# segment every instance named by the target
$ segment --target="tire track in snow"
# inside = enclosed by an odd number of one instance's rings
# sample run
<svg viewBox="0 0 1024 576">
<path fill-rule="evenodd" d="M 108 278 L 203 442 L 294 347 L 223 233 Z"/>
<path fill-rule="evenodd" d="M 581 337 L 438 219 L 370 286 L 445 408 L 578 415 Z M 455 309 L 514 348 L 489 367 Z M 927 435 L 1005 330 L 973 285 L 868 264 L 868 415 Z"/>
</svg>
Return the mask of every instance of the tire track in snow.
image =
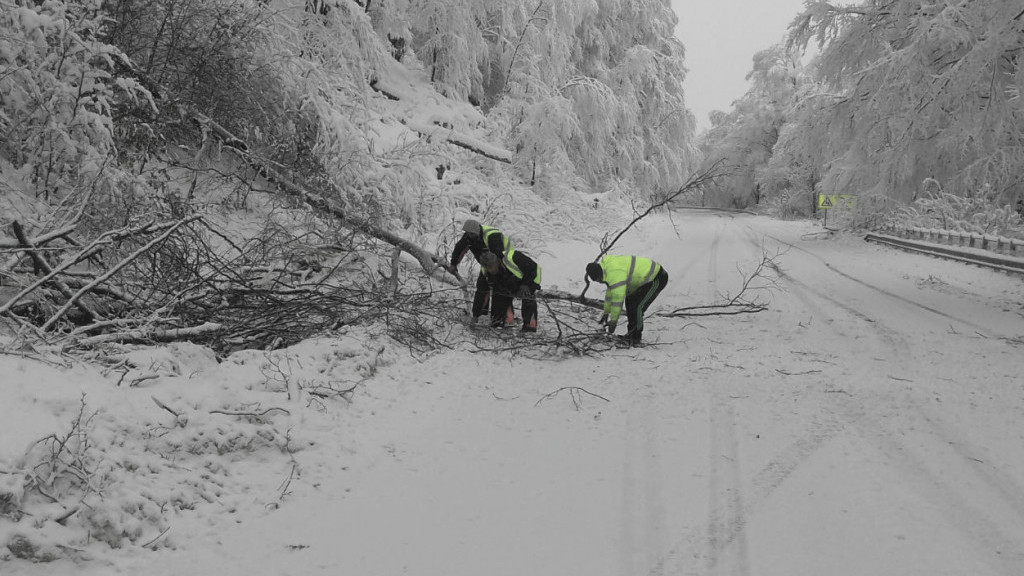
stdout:
<svg viewBox="0 0 1024 576">
<path fill-rule="evenodd" d="M 647 550 L 648 542 L 656 540 L 656 532 L 663 521 L 665 515 L 662 479 L 662 467 L 656 440 L 656 416 L 652 411 L 653 406 L 651 400 L 644 398 L 641 416 L 636 417 L 631 409 L 627 418 L 625 439 L 623 446 L 625 450 L 622 486 L 621 534 L 619 556 L 620 563 L 619 574 L 634 574 L 645 560 L 639 553 Z"/>
<path fill-rule="evenodd" d="M 903 334 L 856 307 L 807 284 L 782 270 L 778 265 L 772 265 L 773 269 L 781 279 L 798 289 L 795 295 L 802 303 L 817 310 L 820 314 L 834 323 L 837 319 L 834 315 L 828 314 L 824 308 L 813 303 L 811 296 L 829 304 L 829 308 L 837 308 L 870 325 L 867 333 L 879 335 L 885 340 L 885 346 L 880 347 L 882 352 L 896 350 L 908 357 L 910 353 L 909 346 Z M 788 247 L 796 249 L 811 255 L 829 270 L 860 285 L 876 292 L 896 298 L 902 301 L 911 302 L 889 292 L 859 280 L 837 270 L 822 258 L 804 249 L 778 239 L 767 234 L 766 237 Z M 747 225 L 745 232 L 748 241 L 755 246 L 760 246 L 755 233 Z M 930 311 L 941 313 L 924 307 Z"/>
<path fill-rule="evenodd" d="M 900 428 L 883 421 L 880 399 L 836 394 L 824 395 L 825 410 L 800 437 L 775 456 L 752 477 L 753 490 L 740 494 L 739 461 L 730 460 L 729 438 L 736 439 L 733 407 L 713 402 L 709 416 L 709 513 L 704 537 L 691 528 L 648 574 L 652 576 L 673 573 L 668 567 L 690 567 L 689 561 L 703 557 L 706 569 L 692 574 L 721 574 L 723 569 L 734 568 L 733 574 L 750 574 L 746 537 L 747 521 L 795 471 L 832 439 L 845 432 L 875 447 L 895 471 L 937 508 L 998 574 L 1013 575 L 1024 573 L 1024 552 L 1019 542 L 1016 517 L 1024 518 L 1024 493 L 1014 479 L 994 468 L 982 467 L 972 453 L 944 423 L 931 418 L 923 408 L 903 398 L 899 415 Z M 897 364 L 913 357 L 912 337 L 872 318 L 873 310 L 864 311 L 780 271 L 780 277 L 788 283 L 792 295 L 815 316 L 841 334 L 849 327 L 857 332 L 850 339 L 859 351 L 850 352 Z M 1000 497 L 1010 513 L 1001 513 L 996 506 L 979 504 L 968 484 L 944 477 L 943 470 L 934 468 L 936 450 L 946 453 L 959 478 L 968 475 Z M 829 270 L 857 285 L 959 323 L 963 321 L 926 306 L 922 306 L 836 270 L 822 261 Z M 904 435 L 908 429 L 931 435 L 930 452 L 912 447 Z M 760 249 L 760 243 L 748 232 L 748 240 Z M 874 375 L 883 382 L 887 376 L 883 370 Z M 718 233 L 712 251 L 717 252 Z"/>
<path fill-rule="evenodd" d="M 735 415 L 732 404 L 716 389 L 709 396 L 709 502 L 705 558 L 709 575 L 726 573 L 738 576 L 750 576 L 749 549 L 745 532 L 747 507 L 744 502 L 738 443 L 736 432 Z M 734 547 L 734 552 L 727 554 Z"/>
<path fill-rule="evenodd" d="M 975 454 L 946 423 L 927 413 L 927 408 L 918 402 L 908 401 L 914 412 L 903 415 L 913 418 L 913 424 L 918 428 L 926 428 L 952 452 L 956 454 L 959 461 L 966 464 L 988 487 L 1002 496 L 1006 503 L 1024 519 L 1024 488 L 1019 483 L 994 469 L 980 466 Z M 805 292 L 809 292 L 821 299 L 825 300 L 857 317 L 873 324 L 878 330 L 877 335 L 884 340 L 883 348 L 891 346 L 895 355 L 909 362 L 921 356 L 912 350 L 908 340 L 909 336 L 885 324 L 869 317 L 856 308 L 806 285 L 780 271 L 781 277 L 800 286 Z M 963 323 L 982 331 L 983 327 L 901 297 L 883 289 L 871 285 L 838 270 L 813 253 L 803 250 L 820 261 L 830 270 L 858 284 L 906 303 L 912 304 L 926 311 L 954 321 Z M 808 303 L 809 299 L 802 297 L 803 302 Z"/>
<path fill-rule="evenodd" d="M 741 491 L 742 479 L 735 426 L 735 413 L 731 404 L 721 391 L 711 391 L 708 419 L 709 435 L 709 513 L 703 537 L 687 531 L 648 573 L 648 576 L 660 576 L 666 574 L 666 565 L 702 556 L 706 564 L 706 574 L 718 574 L 729 557 L 725 553 L 736 545 L 734 574 L 750 575 L 748 544 L 746 538 L 746 518 L 755 511 L 804 463 L 833 438 L 845 429 L 845 425 L 833 418 L 818 419 L 807 431 L 759 470 L 752 479 L 753 491 L 746 499 Z M 827 312 L 804 294 L 800 292 L 799 297 L 802 303 L 820 317 L 835 321 Z M 723 220 L 713 239 L 711 262 L 717 262 L 717 250 L 727 221 Z M 762 246 L 754 237 L 747 237 L 748 241 L 755 247 L 757 256 L 763 254 Z M 709 264 L 709 268 L 717 273 L 717 264 Z"/>
<path fill-rule="evenodd" d="M 798 468 L 847 427 L 844 423 L 830 415 L 822 419 L 816 419 L 806 431 L 762 467 L 752 478 L 751 483 L 754 489 L 745 500 L 741 497 L 727 514 L 713 511 L 709 524 L 709 532 L 713 534 L 713 538 L 709 538 L 711 563 L 708 568 L 713 568 L 718 554 L 735 543 L 741 558 L 745 558 L 747 547 L 745 532 L 746 519 L 773 495 Z M 735 421 L 732 406 L 723 398 L 716 403 L 726 407 L 712 413 L 710 425 L 714 439 L 716 429 L 722 426 L 716 423 L 723 415 L 728 425 L 730 435 L 735 443 Z M 799 300 L 819 316 L 833 323 L 834 318 L 804 294 L 799 293 Z M 733 485 L 738 493 L 741 482 L 737 461 L 736 476 Z M 716 449 L 713 441 L 710 452 L 712 459 L 722 450 Z M 711 486 L 712 494 L 722 491 Z M 745 566 L 743 574 L 749 574 L 749 566 Z M 716 463 L 712 460 L 712 473 Z M 761 245 L 752 242 L 759 250 Z"/>
<path fill-rule="evenodd" d="M 929 416 L 925 407 L 910 399 L 901 403 L 910 409 L 900 411 L 901 429 L 894 428 L 877 415 L 878 411 L 858 397 L 832 397 L 831 405 L 840 419 L 841 426 L 867 441 L 887 457 L 900 474 L 912 481 L 915 488 L 944 512 L 950 524 L 958 529 L 993 569 L 1008 576 L 1024 573 L 1024 550 L 1016 533 L 1016 526 L 1024 523 L 1024 492 L 1018 482 L 994 468 L 983 466 L 961 439 L 945 422 Z M 814 304 L 814 299 L 826 302 L 831 306 L 871 325 L 868 335 L 881 341 L 873 348 L 885 358 L 900 359 L 904 362 L 918 358 L 904 333 L 872 318 L 856 307 L 822 292 L 777 269 L 781 278 L 795 288 L 795 297 L 829 318 L 824 308 Z M 772 238 L 776 241 L 811 255 L 832 272 L 860 286 L 932 314 L 976 328 L 980 332 L 985 328 L 897 295 L 842 272 L 812 252 Z M 948 479 L 954 473 L 976 480 L 997 496 L 1013 518 L 1008 518 L 995 508 L 983 509 L 969 489 L 970 483 L 954 484 Z M 932 438 L 929 446 L 935 451 L 929 457 L 921 454 L 921 449 L 910 446 L 905 439 L 905 430 L 915 430 Z M 942 471 L 929 466 L 938 459 L 945 463 Z M 989 553 L 993 548 L 998 552 L 994 555 Z"/>
<path fill-rule="evenodd" d="M 722 232 L 724 225 L 724 221 L 719 220 L 719 224 L 716 228 L 707 256 L 708 260 L 707 279 L 707 292 L 706 296 L 709 302 L 715 302 L 718 290 L 718 267 L 717 263 L 718 259 L 719 246 L 722 238 Z"/>
<path fill-rule="evenodd" d="M 935 457 L 924 456 L 906 442 L 903 431 L 894 428 L 876 415 L 868 404 L 857 397 L 846 397 L 841 400 L 837 399 L 833 404 L 860 438 L 864 439 L 886 457 L 893 469 L 913 483 L 915 492 L 933 505 L 977 552 L 977 556 L 998 573 L 1007 576 L 1018 576 L 1024 572 L 1024 547 L 1021 543 L 1019 527 L 1023 522 L 1016 522 L 1017 526 L 1006 526 L 1012 519 L 998 518 L 977 503 L 977 495 L 968 484 L 955 484 L 949 479 L 952 474 L 947 466 L 939 470 L 934 469 Z M 961 471 L 965 467 L 976 470 L 960 460 Z M 1020 496 L 1012 498 L 1020 506 Z M 1002 497 L 1001 489 L 994 490 Z M 1018 513 L 1017 520 L 1024 520 Z"/>
<path fill-rule="evenodd" d="M 770 235 L 764 235 L 782 245 L 800 251 L 818 260 L 827 269 L 837 275 L 869 289 L 877 293 L 951 321 L 959 323 L 972 328 L 983 334 L 989 331 L 988 328 L 952 315 L 944 311 L 920 303 L 915 300 L 898 295 L 873 284 L 864 281 L 842 271 L 834 265 L 813 252 Z"/>
<path fill-rule="evenodd" d="M 982 451 L 969 444 L 943 421 L 930 414 L 927 406 L 915 404 L 914 409 L 918 419 L 927 423 L 930 432 L 940 440 L 936 446 L 955 455 L 958 460 L 974 475 L 993 491 L 999 495 L 1010 510 L 1024 522 L 1024 486 L 998 468 L 988 465 L 977 456 Z"/>
<path fill-rule="evenodd" d="M 786 452 L 793 452 L 795 457 L 772 460 L 771 467 L 777 462 L 783 466 L 776 472 L 766 469 L 757 475 L 764 479 L 776 478 L 759 491 L 753 506 L 763 501 L 825 441 L 844 429 L 865 440 L 883 454 L 895 469 L 913 485 L 918 492 L 944 512 L 949 524 L 957 528 L 994 570 L 1006 576 L 1024 574 L 1024 554 L 1012 526 L 1006 526 L 1007 520 L 997 521 L 983 508 L 974 503 L 975 499 L 967 485 L 957 485 L 948 480 L 953 472 L 934 469 L 927 464 L 940 457 L 947 467 L 956 467 L 959 476 L 966 474 L 1000 496 L 1001 501 L 1020 518 L 1024 520 L 1024 498 L 1016 483 L 993 470 L 986 469 L 966 451 L 958 448 L 961 443 L 955 435 L 940 430 L 935 421 L 923 416 L 920 407 L 912 403 L 910 409 L 900 411 L 901 429 L 896 429 L 875 414 L 880 412 L 861 399 L 845 395 L 831 395 L 830 405 L 837 417 L 831 432 L 820 435 L 816 432 L 798 441 Z M 910 357 L 906 341 L 884 325 L 875 323 L 855 309 L 810 289 L 812 295 L 826 300 L 854 316 L 878 326 L 879 350 L 892 346 L 895 353 Z M 935 438 L 929 445 L 941 448 L 940 453 L 927 458 L 904 440 L 904 429 L 913 429 Z M 993 549 L 1001 552 L 995 555 L 987 552 Z M 802 300 L 809 302 L 807 295 L 803 293 Z M 1002 551 L 1016 551 L 1003 555 Z"/>
</svg>

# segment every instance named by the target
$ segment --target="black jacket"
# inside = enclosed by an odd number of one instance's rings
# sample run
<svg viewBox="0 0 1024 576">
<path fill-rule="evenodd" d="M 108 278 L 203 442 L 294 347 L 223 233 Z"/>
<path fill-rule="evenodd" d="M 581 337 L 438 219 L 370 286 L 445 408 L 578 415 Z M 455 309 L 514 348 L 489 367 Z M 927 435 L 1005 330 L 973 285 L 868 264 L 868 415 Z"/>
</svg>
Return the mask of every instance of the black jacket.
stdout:
<svg viewBox="0 0 1024 576">
<path fill-rule="evenodd" d="M 533 292 L 541 289 L 540 282 L 541 277 L 539 265 L 523 252 L 511 250 L 513 264 L 520 270 L 521 277 L 517 275 L 507 267 L 503 259 L 499 265 L 498 272 L 494 275 L 486 274 L 487 280 L 493 289 L 510 294 L 515 294 L 521 286 L 528 286 Z"/>
<path fill-rule="evenodd" d="M 472 235 L 465 233 L 455 245 L 453 249 L 450 265 L 453 269 L 458 267 L 464 256 L 467 250 L 473 254 L 474 258 L 478 259 L 485 249 L 491 251 L 500 259 L 504 257 L 505 243 L 505 238 L 501 232 L 495 231 L 488 236 L 487 246 L 485 247 L 482 235 Z"/>
</svg>

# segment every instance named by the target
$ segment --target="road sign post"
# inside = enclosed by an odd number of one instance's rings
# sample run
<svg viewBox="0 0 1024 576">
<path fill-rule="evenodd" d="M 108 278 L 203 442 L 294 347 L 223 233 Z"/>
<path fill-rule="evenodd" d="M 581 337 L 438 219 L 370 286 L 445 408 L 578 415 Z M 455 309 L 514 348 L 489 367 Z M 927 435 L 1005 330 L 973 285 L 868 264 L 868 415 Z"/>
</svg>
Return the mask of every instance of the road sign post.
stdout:
<svg viewBox="0 0 1024 576">
<path fill-rule="evenodd" d="M 824 227 L 827 227 L 827 217 L 829 209 L 834 207 L 841 203 L 844 207 L 853 208 L 855 201 L 855 196 L 850 194 L 818 194 L 818 200 L 817 204 L 818 208 L 824 211 Z"/>
</svg>

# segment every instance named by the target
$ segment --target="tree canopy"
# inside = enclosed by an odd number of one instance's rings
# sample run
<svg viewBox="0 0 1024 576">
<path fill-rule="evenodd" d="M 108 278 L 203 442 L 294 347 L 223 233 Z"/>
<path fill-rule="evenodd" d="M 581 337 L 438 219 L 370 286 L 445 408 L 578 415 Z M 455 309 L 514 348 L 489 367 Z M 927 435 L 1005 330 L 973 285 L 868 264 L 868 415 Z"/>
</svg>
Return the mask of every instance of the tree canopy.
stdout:
<svg viewBox="0 0 1024 576">
<path fill-rule="evenodd" d="M 55 0 L 43 3 L 16 0 L 0 3 L 5 36 L 0 41 L 0 132 L 4 134 L 3 159 L 18 168 L 32 163 L 34 173 L 24 182 L 33 193 L 63 196 L 84 185 L 76 179 L 81 168 L 100 170 L 114 180 L 133 179 L 125 162 L 142 161 L 162 139 L 202 141 L 204 137 L 182 121 L 181 110 L 197 110 L 260 149 L 259 153 L 313 178 L 338 183 L 353 206 L 370 195 L 385 203 L 396 201 L 413 182 L 394 175 L 395 160 L 374 150 L 370 89 L 389 61 L 397 60 L 412 70 L 422 70 L 441 94 L 478 106 L 493 144 L 514 150 L 518 175 L 550 195 L 567 185 L 659 192 L 678 186 L 692 167 L 694 120 L 685 105 L 682 83 L 685 76 L 683 47 L 673 36 L 676 19 L 665 0 L 384 0 Z"/>
<path fill-rule="evenodd" d="M 736 156 L 741 149 L 767 145 L 771 152 L 747 164 L 761 189 L 777 198 L 813 190 L 860 195 L 897 203 L 911 202 L 925 191 L 922 184 L 927 178 L 940 183 L 946 191 L 965 197 L 984 196 L 992 206 L 1019 205 L 1024 197 L 1024 72 L 1021 65 L 1024 48 L 1024 10 L 1016 0 L 995 0 L 984 2 L 897 0 L 869 0 L 853 4 L 812 0 L 790 26 L 789 45 L 776 51 L 813 47 L 817 52 L 807 67 L 793 66 L 792 91 L 765 90 L 763 58 L 754 60 L 754 86 L 733 112 L 720 118 L 706 146 L 713 155 Z M 752 119 L 751 108 L 761 112 Z"/>
</svg>

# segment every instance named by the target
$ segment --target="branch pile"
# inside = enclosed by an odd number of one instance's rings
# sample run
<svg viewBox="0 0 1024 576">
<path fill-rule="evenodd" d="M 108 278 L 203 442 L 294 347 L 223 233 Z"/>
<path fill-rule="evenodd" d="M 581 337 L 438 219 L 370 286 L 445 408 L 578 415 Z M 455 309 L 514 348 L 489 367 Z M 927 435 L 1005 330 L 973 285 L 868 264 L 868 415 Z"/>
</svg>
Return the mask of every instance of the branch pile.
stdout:
<svg viewBox="0 0 1024 576">
<path fill-rule="evenodd" d="M 143 222 L 100 233 L 87 242 L 79 242 L 74 225 L 29 237 L 18 221 L 11 226 L 15 240 L 0 238 L 9 265 L 0 269 L 0 314 L 24 337 L 33 337 L 65 347 L 88 346 L 110 342 L 200 341 L 222 350 L 245 348 L 276 348 L 321 333 L 380 305 L 388 288 L 363 260 L 375 247 L 338 234 L 297 236 L 283 227 L 270 227 L 240 246 L 197 214 L 174 220 Z"/>
</svg>

